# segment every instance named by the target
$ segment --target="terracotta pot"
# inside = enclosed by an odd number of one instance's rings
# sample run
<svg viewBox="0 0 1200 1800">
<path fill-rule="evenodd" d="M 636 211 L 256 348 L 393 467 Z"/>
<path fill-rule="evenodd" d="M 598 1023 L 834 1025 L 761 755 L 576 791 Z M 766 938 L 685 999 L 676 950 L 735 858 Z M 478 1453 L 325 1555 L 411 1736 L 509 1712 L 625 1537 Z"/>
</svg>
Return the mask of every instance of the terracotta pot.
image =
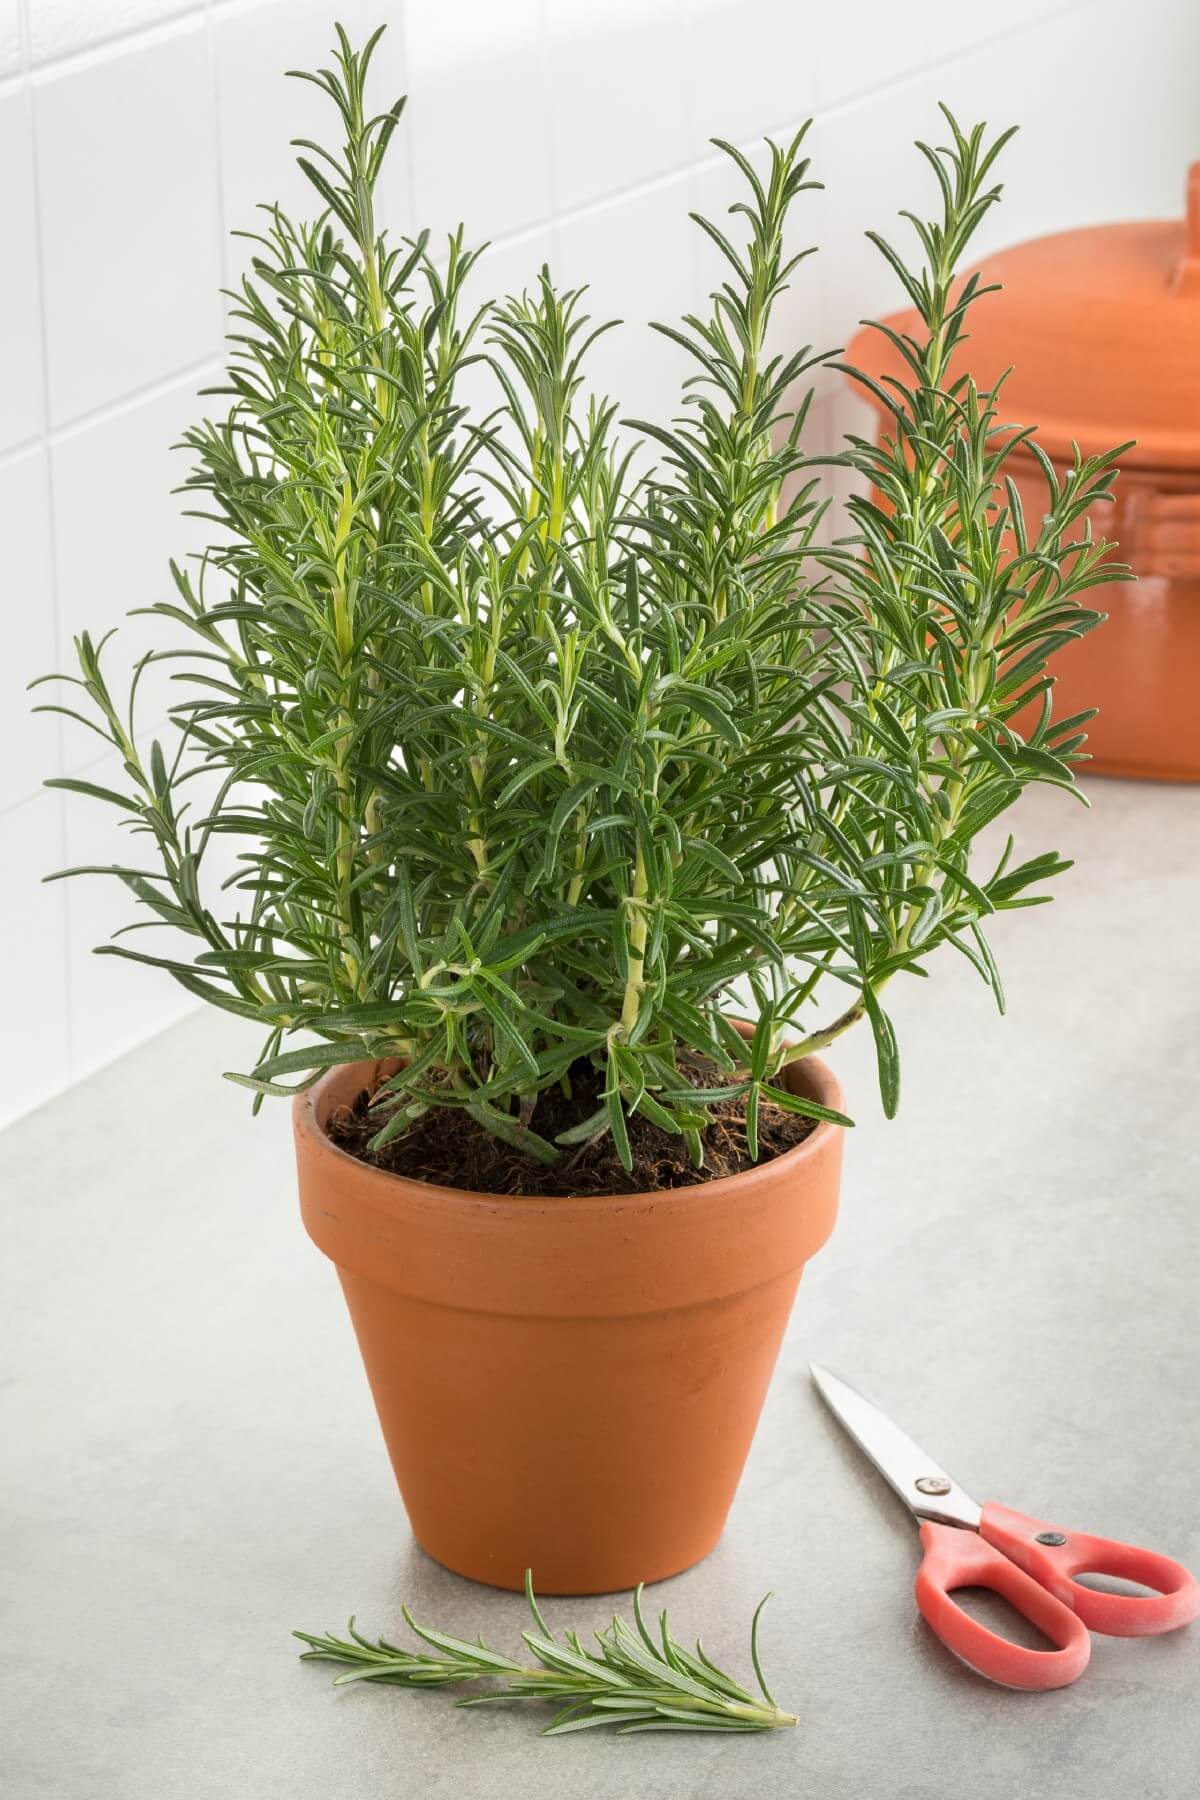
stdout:
<svg viewBox="0 0 1200 1800">
<path fill-rule="evenodd" d="M 1055 714 L 1062 718 L 1096 705 L 1087 747 L 1094 772 L 1176 780 L 1200 780 L 1200 730 L 1196 728 L 1194 694 L 1200 678 L 1200 163 L 1191 170 L 1187 220 L 1113 225 L 1044 237 L 995 254 L 980 267 L 985 281 L 1003 289 L 978 299 L 950 374 L 969 371 L 986 387 L 1012 365 L 1002 397 L 1002 417 L 1038 423 L 1038 443 L 1060 470 L 1070 464 L 1073 441 L 1090 455 L 1132 438 L 1136 445 L 1124 454 L 1114 502 L 1092 509 L 1092 529 L 1119 544 L 1118 555 L 1138 576 L 1136 584 L 1106 587 L 1095 597 L 1108 622 L 1053 658 Z M 900 359 L 881 333 L 866 330 L 849 345 L 849 361 L 875 376 L 901 374 Z M 1009 463 L 1029 518 L 1036 519 L 1045 508 L 1045 486 L 1032 457 L 1018 452 Z M 887 321 L 901 334 L 917 329 L 916 313 L 904 312 Z"/>
<path fill-rule="evenodd" d="M 382 1079 L 383 1064 L 361 1063 L 331 1072 L 294 1103 L 302 1219 L 312 1239 L 337 1265 L 394 1469 L 417 1541 L 434 1559 L 460 1574 L 500 1587 L 518 1589 L 529 1566 L 541 1592 L 585 1594 L 622 1589 L 675 1574 L 707 1555 L 720 1536 L 754 1432 L 803 1266 L 832 1230 L 838 1195 L 843 1130 L 821 1122 L 797 1148 L 742 1175 L 655 1194 L 558 1198 L 500 1197 L 411 1182 L 374 1169 L 334 1147 L 323 1130 L 331 1111 Z M 828 1068 L 812 1058 L 787 1072 L 793 1088 L 840 1110 L 839 1086 Z"/>
</svg>

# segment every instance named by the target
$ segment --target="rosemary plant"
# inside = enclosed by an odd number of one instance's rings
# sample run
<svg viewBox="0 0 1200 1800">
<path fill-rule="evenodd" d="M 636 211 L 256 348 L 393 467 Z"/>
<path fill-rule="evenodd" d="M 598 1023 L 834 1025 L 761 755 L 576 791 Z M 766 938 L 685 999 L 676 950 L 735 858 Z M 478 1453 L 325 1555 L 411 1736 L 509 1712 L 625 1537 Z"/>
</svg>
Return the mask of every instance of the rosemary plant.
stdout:
<svg viewBox="0 0 1200 1800">
<path fill-rule="evenodd" d="M 761 1693 L 755 1697 L 713 1663 L 698 1641 L 693 1655 L 672 1636 L 665 1611 L 659 1616 L 657 1636 L 646 1626 L 640 1586 L 633 1596 L 634 1630 L 619 1616 L 595 1636 L 599 1650 L 590 1650 L 574 1630 L 557 1640 L 542 1616 L 527 1571 L 526 1595 L 535 1627 L 521 1634 L 534 1663 L 514 1660 L 488 1648 L 481 1639 L 471 1643 L 418 1624 L 405 1606 L 404 1621 L 428 1649 L 407 1651 L 380 1638 L 374 1645 L 358 1633 L 351 1618 L 346 1640 L 296 1631 L 293 1635 L 309 1646 L 301 1658 L 347 1665 L 334 1685 L 363 1681 L 420 1689 L 491 1680 L 497 1687 L 457 1701 L 463 1707 L 517 1700 L 552 1701 L 562 1708 L 541 1733 L 550 1736 L 613 1725 L 621 1734 L 656 1730 L 754 1732 L 796 1726 L 796 1716 L 777 1707 L 766 1685 L 758 1652 L 758 1625 L 765 1599 L 754 1613 L 751 1630 L 751 1659 Z"/>
<path fill-rule="evenodd" d="M 1080 597 L 1119 574 L 1084 518 L 1113 482 L 1112 455 L 1046 472 L 1045 512 L 1028 522 L 1004 463 L 1028 434 L 1003 424 L 999 400 L 950 368 L 980 282 L 955 283 L 955 267 L 999 189 L 988 181 L 1004 140 L 949 124 L 945 147 L 919 146 L 937 181 L 941 210 L 916 226 L 916 262 L 876 239 L 921 318 L 919 333 L 897 340 L 907 376 L 876 388 L 894 423 L 882 446 L 852 440 L 840 456 L 875 492 L 851 503 L 853 535 L 823 548 L 818 465 L 801 443 L 816 353 L 768 350 L 771 310 L 803 258 L 784 247 L 790 208 L 811 182 L 802 129 L 757 167 L 724 143 L 745 184 L 730 229 L 696 218 L 728 265 L 708 315 L 656 327 L 694 359 L 678 419 L 637 423 L 659 464 L 636 474 L 613 403 L 586 395 L 585 354 L 597 335 L 580 290 L 560 291 L 545 268 L 525 293 L 473 310 L 465 297 L 477 254 L 463 238 L 390 240 L 375 217 L 376 182 L 403 103 L 372 116 L 364 92 L 375 37 L 357 52 L 339 28 L 335 67 L 310 75 L 340 121 L 340 149 L 299 143 L 317 212 L 309 224 L 267 207 L 249 275 L 234 296 L 229 369 L 214 416 L 187 433 L 190 495 L 214 525 L 212 546 L 156 606 L 182 691 L 164 738 L 146 745 L 105 674 L 104 642 L 78 639 L 80 713 L 119 754 L 120 785 L 56 782 L 116 808 L 140 850 L 103 872 L 126 884 L 143 925 L 171 927 L 173 947 L 157 955 L 124 937 L 101 950 L 163 967 L 192 994 L 260 1025 L 266 1044 L 244 1081 L 257 1095 L 291 1093 L 331 1066 L 370 1056 L 404 1057 L 378 1143 L 433 1107 L 465 1109 L 490 1132 L 547 1163 L 562 1150 L 529 1127 L 536 1096 L 586 1059 L 599 1071 L 600 1108 L 573 1136 L 610 1133 L 627 1168 L 632 1114 L 684 1136 L 698 1164 L 708 1104 L 743 1098 L 754 1155 L 760 1101 L 825 1116 L 782 1084 L 782 1070 L 865 1017 L 874 1035 L 885 1110 L 897 1107 L 900 1066 L 884 990 L 944 944 L 965 957 L 1004 1004 L 985 928 L 992 913 L 1036 903 L 1066 863 L 1052 852 L 972 873 L 972 840 L 1034 781 L 1070 787 L 1088 716 L 1053 718 L 1051 655 L 1101 620 Z M 471 363 L 491 369 L 496 409 L 473 418 L 457 395 Z M 206 876 L 215 840 L 234 839 L 238 869 L 217 893 Z M 734 982 L 749 990 L 758 1021 L 748 1042 L 727 1016 Z M 683 1064 L 714 1071 L 698 1091 Z"/>
</svg>

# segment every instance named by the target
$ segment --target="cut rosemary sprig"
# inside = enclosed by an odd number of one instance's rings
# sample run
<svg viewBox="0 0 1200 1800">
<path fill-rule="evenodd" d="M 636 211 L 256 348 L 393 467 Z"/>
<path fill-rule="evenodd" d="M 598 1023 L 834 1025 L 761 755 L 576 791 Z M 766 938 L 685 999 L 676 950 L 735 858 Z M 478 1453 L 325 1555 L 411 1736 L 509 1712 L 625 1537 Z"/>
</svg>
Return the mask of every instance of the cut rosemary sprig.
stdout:
<svg viewBox="0 0 1200 1800">
<path fill-rule="evenodd" d="M 406 1651 L 381 1638 L 373 1644 L 358 1632 L 351 1617 L 346 1639 L 295 1631 L 293 1635 L 309 1646 L 301 1658 L 348 1665 L 334 1685 L 364 1681 L 424 1689 L 485 1680 L 501 1684 L 493 1690 L 459 1699 L 460 1707 L 514 1700 L 558 1701 L 564 1704 L 541 1735 L 552 1736 L 599 1726 L 612 1726 L 622 1733 L 653 1730 L 749 1732 L 796 1726 L 797 1716 L 778 1708 L 764 1680 L 758 1649 L 758 1624 L 767 1595 L 756 1609 L 751 1626 L 750 1654 L 760 1692 L 753 1695 L 710 1661 L 698 1639 L 694 1653 L 687 1652 L 671 1634 L 665 1610 L 659 1615 L 657 1636 L 645 1624 L 640 1586 L 633 1596 L 634 1630 L 617 1614 L 608 1627 L 595 1633 L 598 1651 L 589 1649 L 574 1630 L 557 1640 L 540 1612 L 528 1570 L 524 1587 L 535 1627 L 521 1634 L 535 1664 L 519 1662 L 488 1648 L 481 1639 L 471 1643 L 419 1624 L 406 1606 L 402 1610 L 406 1625 L 430 1650 Z"/>
</svg>

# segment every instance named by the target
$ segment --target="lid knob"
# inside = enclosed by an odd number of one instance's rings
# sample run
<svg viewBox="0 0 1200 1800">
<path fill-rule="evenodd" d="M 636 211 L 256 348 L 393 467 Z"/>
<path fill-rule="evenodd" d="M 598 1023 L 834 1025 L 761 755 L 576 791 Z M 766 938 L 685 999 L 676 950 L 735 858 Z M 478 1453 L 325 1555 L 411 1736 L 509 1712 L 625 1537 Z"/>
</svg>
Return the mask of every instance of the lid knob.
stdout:
<svg viewBox="0 0 1200 1800">
<path fill-rule="evenodd" d="M 1195 162 L 1189 169 L 1187 193 L 1187 207 L 1183 255 L 1175 271 L 1172 286 L 1174 292 L 1186 297 L 1200 296 L 1200 162 Z"/>
</svg>

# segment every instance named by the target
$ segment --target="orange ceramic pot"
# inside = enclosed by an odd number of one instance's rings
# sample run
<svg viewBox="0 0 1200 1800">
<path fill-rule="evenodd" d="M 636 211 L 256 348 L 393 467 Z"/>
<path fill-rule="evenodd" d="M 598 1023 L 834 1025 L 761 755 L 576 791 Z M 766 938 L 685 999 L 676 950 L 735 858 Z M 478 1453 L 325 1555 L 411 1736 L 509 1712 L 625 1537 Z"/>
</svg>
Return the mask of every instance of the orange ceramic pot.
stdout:
<svg viewBox="0 0 1200 1800">
<path fill-rule="evenodd" d="M 1092 509 L 1093 531 L 1119 543 L 1119 559 L 1130 564 L 1138 582 L 1104 588 L 1096 604 L 1110 616 L 1104 625 L 1054 657 L 1055 711 L 1060 718 L 1097 706 L 1087 746 L 1096 773 L 1174 780 L 1200 780 L 1200 733 L 1195 696 L 1200 683 L 1200 163 L 1191 172 L 1187 220 L 1105 226 L 1042 238 L 996 254 L 980 266 L 984 280 L 1003 289 L 976 301 L 952 374 L 968 371 L 986 388 L 1012 366 L 1003 390 L 1003 417 L 1037 423 L 1039 445 L 1060 469 L 1070 464 L 1073 442 L 1090 455 L 1131 439 L 1113 501 Z M 871 375 L 901 375 L 900 360 L 882 334 L 866 329 L 851 343 L 848 360 Z M 1029 518 L 1045 509 L 1045 483 L 1032 456 L 1018 451 L 1008 463 Z M 916 313 L 904 312 L 887 321 L 900 333 L 917 330 Z"/>
<path fill-rule="evenodd" d="M 1119 544 L 1118 558 L 1133 567 L 1137 582 L 1103 588 L 1094 603 L 1109 614 L 1105 624 L 1058 652 L 1051 666 L 1055 678 L 1054 711 L 1061 718 L 1097 706 L 1099 715 L 1087 726 L 1090 770 L 1112 776 L 1190 781 L 1200 779 L 1200 712 L 1196 696 L 1200 681 L 1200 487 L 1192 474 L 1133 469 L 1122 472 L 1112 501 L 1091 508 L 1093 531 Z M 1032 458 L 1014 454 L 1008 466 L 1029 519 L 1045 508 L 1045 481 Z"/>
<path fill-rule="evenodd" d="M 302 1216 L 310 1236 L 337 1266 L 398 1483 L 417 1541 L 436 1561 L 472 1579 L 517 1590 L 529 1566 L 541 1592 L 583 1594 L 623 1589 L 676 1574 L 706 1556 L 721 1534 L 756 1426 L 803 1267 L 832 1229 L 838 1196 L 843 1130 L 823 1122 L 794 1150 L 739 1176 L 652 1194 L 563 1198 L 500 1197 L 433 1186 L 378 1171 L 334 1147 L 323 1128 L 333 1109 L 380 1080 L 382 1064 L 362 1063 L 333 1071 L 295 1101 L 294 1116 Z M 793 1088 L 840 1110 L 839 1086 L 828 1068 L 811 1058 L 787 1072 Z"/>
</svg>

